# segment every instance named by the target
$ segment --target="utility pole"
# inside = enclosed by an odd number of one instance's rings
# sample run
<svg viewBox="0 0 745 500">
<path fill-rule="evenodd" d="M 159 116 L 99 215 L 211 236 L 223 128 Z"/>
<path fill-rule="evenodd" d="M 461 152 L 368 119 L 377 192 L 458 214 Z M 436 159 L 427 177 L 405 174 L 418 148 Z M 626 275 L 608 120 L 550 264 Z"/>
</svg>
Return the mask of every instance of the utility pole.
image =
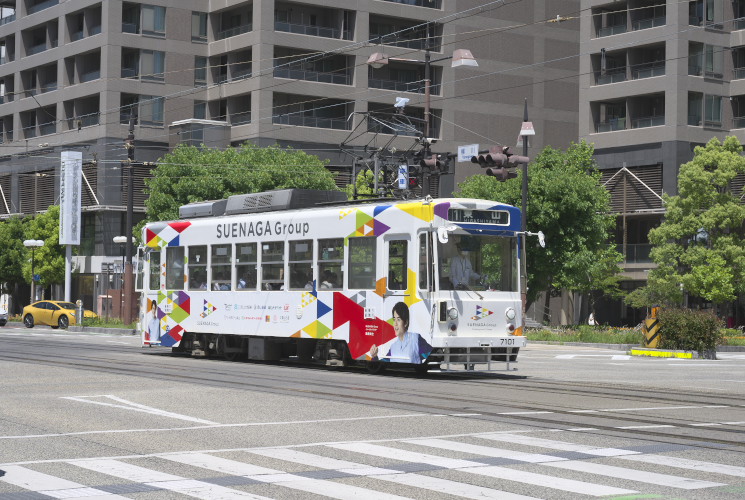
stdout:
<svg viewBox="0 0 745 500">
<path fill-rule="evenodd" d="M 125 255 L 124 286 L 123 290 L 124 296 L 124 310 L 123 321 L 126 326 L 134 321 L 132 307 L 133 285 L 133 273 L 132 258 L 133 250 L 132 246 L 133 220 L 133 167 L 135 150 L 134 143 L 134 131 L 135 117 L 133 109 L 129 122 L 129 133 L 125 142 L 125 146 L 127 149 L 127 161 L 122 163 L 122 167 L 127 169 L 127 206 L 125 232 L 127 239 L 125 246 Z"/>
</svg>

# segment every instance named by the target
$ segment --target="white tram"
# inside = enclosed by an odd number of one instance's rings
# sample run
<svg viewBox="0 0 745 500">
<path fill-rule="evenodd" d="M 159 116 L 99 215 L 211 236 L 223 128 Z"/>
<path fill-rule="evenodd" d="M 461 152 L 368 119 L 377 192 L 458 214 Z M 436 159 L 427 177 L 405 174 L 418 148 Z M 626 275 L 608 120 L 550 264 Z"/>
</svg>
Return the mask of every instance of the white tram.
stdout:
<svg viewBox="0 0 745 500">
<path fill-rule="evenodd" d="M 444 370 L 509 370 L 526 342 L 522 329 L 520 209 L 491 201 L 471 199 L 390 200 L 358 204 L 348 203 L 344 193 L 306 190 L 283 190 L 230 197 L 226 200 L 181 206 L 179 221 L 148 223 L 144 229 L 137 283 L 142 298 L 140 324 L 143 346 L 165 346 L 195 356 L 221 355 L 229 359 L 272 360 L 292 359 L 335 366 L 362 364 L 375 371 L 396 362 L 422 370 L 434 367 Z"/>
</svg>

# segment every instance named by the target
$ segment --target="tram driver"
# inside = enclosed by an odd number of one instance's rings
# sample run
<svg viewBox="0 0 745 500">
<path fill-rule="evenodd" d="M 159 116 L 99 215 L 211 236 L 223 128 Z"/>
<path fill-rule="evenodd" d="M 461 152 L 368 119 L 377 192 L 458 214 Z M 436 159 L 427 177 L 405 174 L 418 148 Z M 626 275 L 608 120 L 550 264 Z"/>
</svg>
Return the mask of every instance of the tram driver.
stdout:
<svg viewBox="0 0 745 500">
<path fill-rule="evenodd" d="M 451 259 L 450 266 L 450 279 L 455 289 L 468 289 L 472 280 L 478 279 L 482 276 L 474 270 L 470 260 L 470 251 L 462 240 L 456 243 L 457 254 Z"/>
</svg>

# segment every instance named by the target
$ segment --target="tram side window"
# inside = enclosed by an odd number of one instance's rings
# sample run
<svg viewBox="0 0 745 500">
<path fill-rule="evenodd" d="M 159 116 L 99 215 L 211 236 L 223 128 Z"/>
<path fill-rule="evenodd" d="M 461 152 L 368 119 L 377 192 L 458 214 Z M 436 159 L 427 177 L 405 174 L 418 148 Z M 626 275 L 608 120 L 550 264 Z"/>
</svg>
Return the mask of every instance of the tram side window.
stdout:
<svg viewBox="0 0 745 500">
<path fill-rule="evenodd" d="M 257 248 L 256 243 L 236 244 L 236 264 L 237 286 L 237 290 L 255 290 L 257 283 Z"/>
<path fill-rule="evenodd" d="M 160 249 L 149 251 L 149 290 L 160 290 L 161 261 L 161 256 Z"/>
<path fill-rule="evenodd" d="M 430 264 L 432 261 L 432 246 L 428 244 L 429 240 L 429 236 L 426 232 L 419 235 L 419 289 L 428 289 L 428 278 L 429 274 L 428 272 Z"/>
<path fill-rule="evenodd" d="M 289 257 L 289 276 L 290 280 L 289 287 L 292 290 L 300 290 L 304 289 L 309 290 L 313 290 L 313 266 L 313 240 L 302 240 L 298 241 L 289 241 L 290 250 Z"/>
<path fill-rule="evenodd" d="M 166 289 L 171 290 L 182 290 L 184 287 L 184 247 L 166 247 Z"/>
<path fill-rule="evenodd" d="M 261 276 L 261 289 L 270 291 L 284 289 L 284 242 L 268 242 L 262 243 Z"/>
<path fill-rule="evenodd" d="M 143 258 L 143 248 L 139 247 L 137 251 L 137 259 L 135 263 L 136 271 L 136 276 L 135 291 L 139 292 L 143 291 L 143 278 L 144 280 L 143 271 L 144 271 L 143 266 L 144 265 Z"/>
<path fill-rule="evenodd" d="M 207 245 L 201 245 L 199 246 L 192 246 L 188 248 L 188 286 L 189 290 L 207 290 Z"/>
<path fill-rule="evenodd" d="M 408 241 L 404 240 L 392 240 L 388 242 L 388 289 L 393 290 L 407 290 L 407 255 Z"/>
<path fill-rule="evenodd" d="M 231 267 L 232 263 L 231 254 L 231 244 L 213 245 L 211 254 L 212 290 L 226 291 L 231 290 Z"/>
<path fill-rule="evenodd" d="M 318 273 L 319 289 L 341 289 L 343 284 L 344 242 L 343 238 L 335 238 L 333 239 L 320 239 L 318 243 L 319 247 L 318 252 Z"/>
<path fill-rule="evenodd" d="M 375 289 L 376 267 L 376 237 L 372 236 L 370 237 L 357 237 L 349 239 L 349 261 L 348 276 L 350 289 Z"/>
</svg>

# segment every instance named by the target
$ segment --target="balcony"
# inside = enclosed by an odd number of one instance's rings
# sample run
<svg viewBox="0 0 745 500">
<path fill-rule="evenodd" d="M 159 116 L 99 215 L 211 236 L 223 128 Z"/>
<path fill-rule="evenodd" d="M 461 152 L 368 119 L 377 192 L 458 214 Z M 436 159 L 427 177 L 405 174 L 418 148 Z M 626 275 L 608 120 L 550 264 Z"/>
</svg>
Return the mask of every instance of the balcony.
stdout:
<svg viewBox="0 0 745 500">
<path fill-rule="evenodd" d="M 440 0 L 383 0 L 389 2 L 408 5 L 437 9 L 441 9 L 441 4 Z"/>
<path fill-rule="evenodd" d="M 30 14 L 36 13 L 51 7 L 58 4 L 60 2 L 57 0 L 44 0 L 46 1 L 39 2 L 33 5 L 30 5 L 27 10 L 27 13 Z"/>
<path fill-rule="evenodd" d="M 39 127 L 39 135 L 50 135 L 56 133 L 56 123 L 54 122 L 49 122 L 51 123 L 40 124 Z"/>
<path fill-rule="evenodd" d="M 632 67 L 632 79 L 636 80 L 659 76 L 663 76 L 666 74 L 664 61 L 660 62 L 656 62 L 640 64 Z"/>
<path fill-rule="evenodd" d="M 27 51 L 27 55 L 33 55 L 46 51 L 48 48 L 46 42 L 44 43 L 35 45 L 30 47 Z"/>
<path fill-rule="evenodd" d="M 627 79 L 626 67 L 619 68 L 615 68 L 607 70 L 603 73 L 604 72 L 595 72 L 595 85 L 602 85 L 616 83 L 626 81 Z"/>
<path fill-rule="evenodd" d="M 666 16 L 658 16 L 639 20 L 632 23 L 632 30 L 634 31 L 653 28 L 655 27 L 662 26 L 666 24 Z"/>
<path fill-rule="evenodd" d="M 316 71 L 285 68 L 274 68 L 274 77 L 279 78 L 284 78 L 324 83 L 328 83 L 346 85 L 351 85 L 351 75 L 334 72 L 322 72 Z"/>
<path fill-rule="evenodd" d="M 734 68 L 733 73 L 733 80 L 741 79 L 745 78 L 745 67 L 737 67 L 739 68 Z"/>
<path fill-rule="evenodd" d="M 216 35 L 216 40 L 219 40 L 231 37 L 250 32 L 252 31 L 252 23 L 249 23 L 230 28 L 220 31 Z"/>
<path fill-rule="evenodd" d="M 287 32 L 292 33 L 320 37 L 329 38 L 350 40 L 351 36 L 348 30 L 343 31 L 335 28 L 309 25 L 305 24 L 282 22 L 275 22 L 275 31 Z"/>
<path fill-rule="evenodd" d="M 625 244 L 626 249 L 624 263 L 647 263 L 652 262 L 650 255 L 652 245 L 648 243 L 641 244 Z M 623 245 L 617 245 L 616 250 L 623 255 Z"/>
<path fill-rule="evenodd" d="M 404 82 L 385 79 L 368 78 L 368 87 L 387 90 L 392 90 L 400 92 L 424 93 L 424 87 L 423 82 Z"/>
<path fill-rule="evenodd" d="M 597 38 L 610 36 L 624 33 L 628 32 L 626 24 L 618 24 L 620 25 L 615 25 L 599 28 L 597 34 Z"/>
<path fill-rule="evenodd" d="M 251 123 L 251 111 L 247 111 L 245 112 L 233 113 L 229 115 L 229 120 L 230 124 L 234 126 L 238 125 L 247 124 Z"/>
<path fill-rule="evenodd" d="M 16 20 L 16 16 L 15 13 L 10 15 L 0 18 L 0 25 L 4 25 L 8 23 L 12 22 Z"/>
<path fill-rule="evenodd" d="M 665 119 L 664 115 L 657 115 L 655 116 L 641 117 L 632 120 L 632 128 L 645 128 L 657 126 L 661 126 L 665 125 Z"/>
<path fill-rule="evenodd" d="M 611 118 L 604 122 L 598 122 L 597 125 L 596 130 L 598 133 L 605 132 L 617 131 L 626 129 L 626 117 L 619 117 L 617 118 Z"/>
<path fill-rule="evenodd" d="M 100 79 L 100 69 L 95 69 L 97 70 L 92 70 L 81 74 L 80 77 L 80 83 L 83 83 L 95 80 Z"/>
<path fill-rule="evenodd" d="M 732 128 L 735 129 L 745 128 L 745 116 L 740 116 L 738 117 L 733 117 L 733 123 Z"/>
<path fill-rule="evenodd" d="M 330 118 L 313 116 L 309 116 L 298 113 L 299 114 L 275 115 L 272 121 L 275 124 L 300 126 L 341 130 L 347 130 L 347 122 L 346 118 Z"/>
</svg>

